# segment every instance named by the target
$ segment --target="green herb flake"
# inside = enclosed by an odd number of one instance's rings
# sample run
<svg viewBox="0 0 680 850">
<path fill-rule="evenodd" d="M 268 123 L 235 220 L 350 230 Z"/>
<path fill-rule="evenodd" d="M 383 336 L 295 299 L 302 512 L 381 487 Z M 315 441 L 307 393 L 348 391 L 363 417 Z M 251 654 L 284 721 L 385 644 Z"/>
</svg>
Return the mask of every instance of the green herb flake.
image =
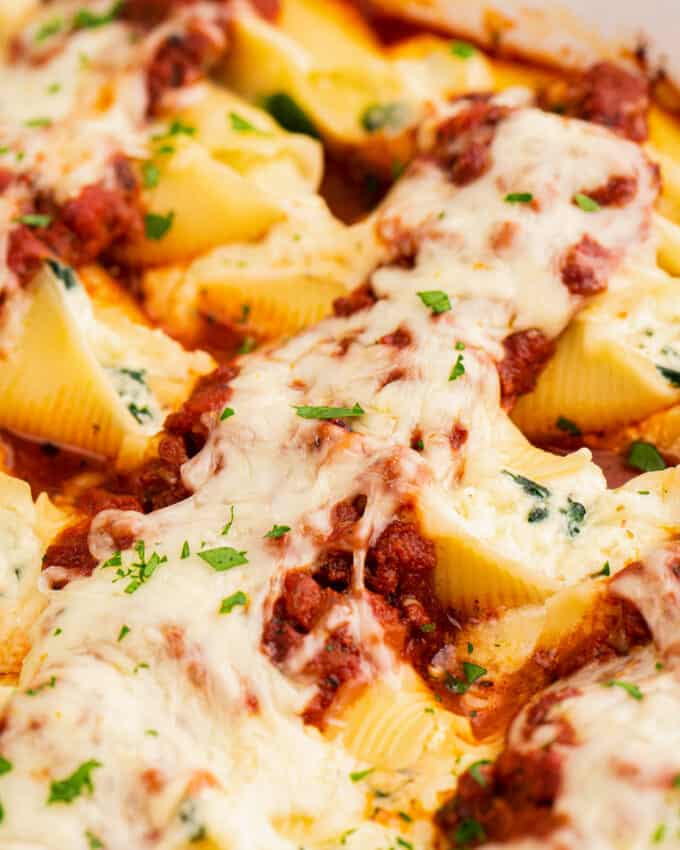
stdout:
<svg viewBox="0 0 680 850">
<path fill-rule="evenodd" d="M 229 614 L 236 607 L 248 605 L 248 597 L 244 592 L 240 590 L 229 596 L 223 599 L 219 611 L 220 614 Z"/>
<path fill-rule="evenodd" d="M 47 801 L 48 804 L 59 803 L 70 803 L 86 791 L 90 796 L 94 790 L 91 774 L 93 770 L 102 767 L 101 762 L 94 760 L 89 760 L 80 765 L 71 775 L 62 780 L 52 782 L 50 788 L 50 794 Z"/>
<path fill-rule="evenodd" d="M 341 418 L 357 417 L 362 416 L 366 411 L 356 402 L 352 408 L 344 407 L 308 406 L 306 405 L 294 406 L 299 417 L 307 419 L 314 419 L 327 420 Z"/>
<path fill-rule="evenodd" d="M 62 87 L 60 83 L 54 82 L 49 85 L 46 90 L 48 94 L 52 95 L 58 93 Z"/>
<path fill-rule="evenodd" d="M 528 192 L 513 192 L 506 195 L 504 199 L 506 203 L 512 203 L 527 204 L 533 202 L 533 194 Z"/>
<path fill-rule="evenodd" d="M 671 783 L 673 788 L 680 788 L 680 773 L 676 774 Z"/>
<path fill-rule="evenodd" d="M 351 828 L 342 833 L 340 840 L 340 845 L 345 845 L 349 837 L 358 830 L 355 828 Z M 301 847 L 300 850 L 304 850 Z"/>
<path fill-rule="evenodd" d="M 86 29 L 97 28 L 113 22 L 117 18 L 123 7 L 123 0 L 117 0 L 106 13 L 96 13 L 86 9 L 81 9 L 74 14 L 73 23 L 73 28 L 77 30 L 80 29 Z"/>
<path fill-rule="evenodd" d="M 465 374 L 465 368 L 462 354 L 459 354 L 455 363 L 449 375 L 448 379 L 450 382 L 456 380 L 460 377 Z"/>
<path fill-rule="evenodd" d="M 117 642 L 121 641 L 129 634 L 131 630 L 130 629 L 127 625 L 123 625 L 120 630 L 117 638 Z"/>
<path fill-rule="evenodd" d="M 90 850 L 101 850 L 104 848 L 104 844 L 98 836 L 88 830 L 85 834 Z"/>
<path fill-rule="evenodd" d="M 546 504 L 542 504 L 532 508 L 527 515 L 527 522 L 534 523 L 545 520 L 549 515 L 549 510 Z"/>
<path fill-rule="evenodd" d="M 487 782 L 480 770 L 482 766 L 491 764 L 491 761 L 487 759 L 482 759 L 475 762 L 468 767 L 468 772 L 481 787 L 486 787 Z"/>
<path fill-rule="evenodd" d="M 420 631 L 424 633 L 433 633 L 436 629 L 436 623 L 425 623 L 420 626 Z"/>
<path fill-rule="evenodd" d="M 630 446 L 627 457 L 627 461 L 628 465 L 643 472 L 659 471 L 666 468 L 666 464 L 656 447 L 651 443 L 643 441 L 633 441 Z"/>
<path fill-rule="evenodd" d="M 32 228 L 46 228 L 52 223 L 52 216 L 44 214 L 36 214 L 25 214 L 17 217 L 14 221 L 25 225 Z"/>
<path fill-rule="evenodd" d="M 74 271 L 71 267 L 49 258 L 46 263 L 55 276 L 63 283 L 65 290 L 72 290 L 78 286 L 78 280 Z"/>
<path fill-rule="evenodd" d="M 44 690 L 48 688 L 54 688 L 56 684 L 56 676 L 51 676 L 49 680 L 38 685 L 34 688 L 30 688 L 25 691 L 25 694 L 29 696 L 36 696 Z"/>
<path fill-rule="evenodd" d="M 362 780 L 374 772 L 375 768 L 374 767 L 350 773 L 349 777 L 352 782 L 356 783 Z"/>
<path fill-rule="evenodd" d="M 228 522 L 226 523 L 221 532 L 221 535 L 226 536 L 230 531 L 234 521 L 234 507 L 233 504 L 230 508 L 230 517 Z"/>
<path fill-rule="evenodd" d="M 502 470 L 503 474 L 507 475 L 518 485 L 522 488 L 527 495 L 537 498 L 546 499 L 550 497 L 550 491 L 544 486 L 522 475 L 513 473 L 507 470 Z"/>
<path fill-rule="evenodd" d="M 661 843 L 664 839 L 666 835 L 666 824 L 659 824 L 651 836 L 652 843 Z"/>
<path fill-rule="evenodd" d="M 145 730 L 145 734 L 148 736 L 154 737 L 158 737 L 158 733 L 159 734 L 157 730 L 152 728 L 150 728 Z"/>
<path fill-rule="evenodd" d="M 465 661 L 463 663 L 463 670 L 466 680 L 470 685 L 474 683 L 487 673 L 487 669 L 471 662 Z"/>
<path fill-rule="evenodd" d="M 0 756 L 0 776 L 4 775 L 10 772 L 13 766 L 11 762 L 1 755 Z"/>
<path fill-rule="evenodd" d="M 473 842 L 476 843 L 484 841 L 486 837 L 485 829 L 475 818 L 467 817 L 460 821 L 454 833 L 455 848 L 465 848 L 470 846 Z"/>
<path fill-rule="evenodd" d="M 366 108 L 360 117 L 360 124 L 366 132 L 373 133 L 384 130 L 398 130 L 403 127 L 408 119 L 408 110 L 405 104 L 398 101 L 381 104 L 373 104 Z"/>
<path fill-rule="evenodd" d="M 185 540 L 182 547 L 180 557 L 182 559 L 187 559 L 190 555 L 190 549 L 189 544 L 187 540 Z"/>
<path fill-rule="evenodd" d="M 148 663 L 146 662 L 138 662 L 133 669 L 133 674 L 137 674 L 139 670 L 144 669 L 150 669 Z"/>
<path fill-rule="evenodd" d="M 166 235 L 170 229 L 173 223 L 175 215 L 174 211 L 170 211 L 166 215 L 162 215 L 155 213 L 146 213 L 144 218 L 145 226 L 145 234 L 147 239 L 157 241 L 162 240 Z"/>
<path fill-rule="evenodd" d="M 581 528 L 586 516 L 586 509 L 584 505 L 568 497 L 568 507 L 560 509 L 561 513 L 565 514 L 567 518 L 567 535 L 572 538 L 580 534 Z"/>
<path fill-rule="evenodd" d="M 602 684 L 607 688 L 618 687 L 624 690 L 634 699 L 640 701 L 643 699 L 643 694 L 637 685 L 619 680 L 611 680 Z"/>
<path fill-rule="evenodd" d="M 153 415 L 148 405 L 139 405 L 135 402 L 130 402 L 127 406 L 128 411 L 139 424 L 143 424 L 147 421 L 153 419 Z"/>
<path fill-rule="evenodd" d="M 609 577 L 611 574 L 611 570 L 610 565 L 608 561 L 606 561 L 603 566 L 600 570 L 590 575 L 592 578 L 603 577 Z"/>
<path fill-rule="evenodd" d="M 156 164 L 151 161 L 144 161 L 141 166 L 143 184 L 145 188 L 150 189 L 155 187 L 158 185 L 160 174 L 159 170 Z"/>
<path fill-rule="evenodd" d="M 425 306 L 430 308 L 433 314 L 440 314 L 451 310 L 451 305 L 449 297 L 446 293 L 440 290 L 433 290 L 429 291 L 421 291 L 416 293 Z"/>
<path fill-rule="evenodd" d="M 122 565 L 122 556 L 120 551 L 116 551 L 109 559 L 102 564 L 102 568 L 106 568 L 115 566 L 117 567 Z"/>
<path fill-rule="evenodd" d="M 251 353 L 257 346 L 257 339 L 250 336 L 246 336 L 241 343 L 237 351 L 237 354 L 240 355 Z"/>
<path fill-rule="evenodd" d="M 52 119 L 48 117 L 41 116 L 29 119 L 24 122 L 24 126 L 31 128 L 46 128 L 52 126 Z"/>
<path fill-rule="evenodd" d="M 272 527 L 264 536 L 266 538 L 278 539 L 282 537 L 292 529 L 286 525 L 280 525 L 274 524 Z"/>
<path fill-rule="evenodd" d="M 655 665 L 655 669 L 658 671 L 660 671 L 664 669 L 664 664 L 661 662 L 656 662 Z"/>
<path fill-rule="evenodd" d="M 36 42 L 40 43 L 50 37 L 59 33 L 63 29 L 64 23 L 63 19 L 60 17 L 55 17 L 42 24 L 37 31 L 35 37 Z"/>
<path fill-rule="evenodd" d="M 673 387 L 680 388 L 680 371 L 666 367 L 657 365 L 656 369 Z"/>
<path fill-rule="evenodd" d="M 218 572 L 226 571 L 249 562 L 245 551 L 238 551 L 231 547 L 220 547 L 199 552 L 198 556 Z"/>
<path fill-rule="evenodd" d="M 399 818 L 403 821 L 407 823 L 408 823 L 412 822 L 413 818 L 407 813 L 403 811 L 399 811 L 398 814 Z"/>
<path fill-rule="evenodd" d="M 220 421 L 223 421 L 233 416 L 235 412 L 231 407 L 225 407 L 222 412 L 220 416 Z"/>
<path fill-rule="evenodd" d="M 464 59 L 469 59 L 477 52 L 475 47 L 469 43 L 464 41 L 456 40 L 450 44 L 450 52 L 459 58 Z"/>
<path fill-rule="evenodd" d="M 139 559 L 135 562 L 125 569 L 121 565 L 116 571 L 116 578 L 112 581 L 116 582 L 129 579 L 128 583 L 124 589 L 124 593 L 131 594 L 137 591 L 141 585 L 147 582 L 154 574 L 159 566 L 167 561 L 167 556 L 160 556 L 155 551 L 147 560 L 144 541 L 138 541 L 134 547 Z"/>
<path fill-rule="evenodd" d="M 578 425 L 571 420 L 561 415 L 556 421 L 556 427 L 560 430 L 573 436 L 580 436 L 582 433 Z"/>
<path fill-rule="evenodd" d="M 59 627 L 55 629 L 53 633 L 53 636 L 57 636 L 61 635 L 63 630 Z"/>
<path fill-rule="evenodd" d="M 191 136 L 195 135 L 196 131 L 195 127 L 191 125 L 185 124 L 179 119 L 175 119 L 171 124 L 167 132 L 168 136 L 186 135 Z"/>
<path fill-rule="evenodd" d="M 601 208 L 599 203 L 587 195 L 582 193 L 576 193 L 573 198 L 573 202 L 583 211 L 589 213 L 599 211 Z"/>
<path fill-rule="evenodd" d="M 400 836 L 396 837 L 396 843 L 401 847 L 405 848 L 407 850 L 413 850 L 413 844 Z"/>
<path fill-rule="evenodd" d="M 474 645 L 470 642 L 468 642 L 467 645 L 467 650 L 468 654 L 473 654 L 474 650 Z"/>
<path fill-rule="evenodd" d="M 285 129 L 291 132 L 305 134 L 318 139 L 320 135 L 314 123 L 292 97 L 284 92 L 276 92 L 264 98 L 263 105 L 266 111 Z"/>
<path fill-rule="evenodd" d="M 262 132 L 247 120 L 233 111 L 229 113 L 230 128 L 236 132 L 252 132 L 257 133 Z"/>
</svg>

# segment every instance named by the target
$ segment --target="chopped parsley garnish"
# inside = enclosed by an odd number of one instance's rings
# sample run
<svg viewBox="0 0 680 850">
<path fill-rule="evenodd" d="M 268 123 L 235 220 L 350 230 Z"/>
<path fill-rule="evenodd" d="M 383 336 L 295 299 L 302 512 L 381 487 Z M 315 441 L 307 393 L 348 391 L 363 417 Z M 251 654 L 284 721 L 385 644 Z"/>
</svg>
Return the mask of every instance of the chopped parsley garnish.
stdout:
<svg viewBox="0 0 680 850">
<path fill-rule="evenodd" d="M 86 9 L 81 9 L 74 15 L 73 22 L 74 29 L 96 28 L 108 24 L 115 20 L 121 11 L 123 6 L 122 0 L 117 0 L 110 8 L 108 12 L 100 13 L 96 13 Z"/>
<path fill-rule="evenodd" d="M 413 850 L 413 844 L 400 836 L 396 837 L 396 843 L 407 850 Z"/>
<path fill-rule="evenodd" d="M 11 762 L 2 756 L 0 754 L 0 776 L 9 773 L 12 769 L 13 766 Z"/>
<path fill-rule="evenodd" d="M 235 607 L 242 606 L 246 606 L 248 602 L 248 597 L 244 592 L 239 590 L 222 600 L 219 612 L 221 614 L 229 614 Z"/>
<path fill-rule="evenodd" d="M 677 774 L 676 774 L 672 781 L 672 787 L 676 788 L 680 788 L 680 773 L 679 773 Z"/>
<path fill-rule="evenodd" d="M 600 204 L 592 198 L 582 193 L 576 193 L 573 198 L 574 203 L 584 212 L 596 212 L 601 209 Z"/>
<path fill-rule="evenodd" d="M 89 844 L 90 850 L 100 850 L 105 847 L 103 843 L 97 835 L 88 830 L 89 831 L 84 832 Z"/>
<path fill-rule="evenodd" d="M 245 336 L 236 353 L 240 355 L 251 353 L 257 346 L 257 341 L 253 336 Z"/>
<path fill-rule="evenodd" d="M 467 645 L 467 650 L 468 654 L 472 654 L 474 651 L 474 645 L 470 642 L 468 642 Z"/>
<path fill-rule="evenodd" d="M 48 94 L 55 94 L 60 91 L 62 87 L 60 83 L 56 82 L 49 85 L 46 90 Z"/>
<path fill-rule="evenodd" d="M 55 17 L 44 23 L 36 32 L 35 39 L 37 42 L 41 42 L 50 37 L 59 33 L 62 29 L 64 25 L 64 20 L 60 17 Z"/>
<path fill-rule="evenodd" d="M 247 120 L 238 114 L 232 111 L 229 114 L 231 129 L 237 132 L 253 132 L 257 133 L 262 132 Z"/>
<path fill-rule="evenodd" d="M 162 215 L 154 213 L 146 213 L 144 218 L 145 226 L 145 234 L 148 239 L 158 241 L 164 238 L 170 229 L 173 223 L 175 215 L 174 211 L 170 211 L 166 215 Z"/>
<path fill-rule="evenodd" d="M 396 101 L 382 104 L 374 104 L 366 108 L 360 118 L 360 124 L 366 132 L 372 133 L 387 129 L 398 130 L 403 126 L 408 117 L 408 112 L 404 103 Z"/>
<path fill-rule="evenodd" d="M 129 634 L 131 630 L 130 629 L 127 625 L 123 625 L 120 630 L 117 638 L 117 642 L 121 641 Z"/>
<path fill-rule="evenodd" d="M 196 129 L 193 125 L 184 124 L 180 119 L 175 119 L 171 124 L 167 132 L 167 136 L 186 135 L 192 136 L 196 134 Z"/>
<path fill-rule="evenodd" d="M 34 696 L 38 694 L 44 690 L 48 688 L 54 688 L 56 684 L 56 676 L 51 676 L 49 680 L 39 685 L 34 688 L 30 688 L 25 691 L 25 695 Z"/>
<path fill-rule="evenodd" d="M 67 290 L 70 290 L 78 286 L 78 281 L 74 271 L 70 266 L 62 264 L 57 261 L 49 258 L 46 263 L 49 268 L 62 283 Z"/>
<path fill-rule="evenodd" d="M 144 424 L 145 421 L 153 419 L 153 415 L 148 405 L 139 406 L 134 400 L 127 405 L 127 409 L 136 421 L 140 424 Z"/>
<path fill-rule="evenodd" d="M 354 783 L 358 782 L 362 780 L 374 772 L 375 768 L 369 768 L 367 769 L 350 773 L 350 780 Z"/>
<path fill-rule="evenodd" d="M 145 375 L 147 370 L 143 369 L 133 369 L 125 367 L 121 367 L 118 371 L 122 374 L 127 376 L 136 382 L 146 386 Z"/>
<path fill-rule="evenodd" d="M 139 541 L 133 545 L 139 559 L 137 562 L 133 562 L 130 566 L 125 569 L 121 565 L 117 568 L 116 573 L 117 577 L 112 581 L 115 583 L 122 580 L 129 579 L 128 583 L 124 589 L 125 593 L 130 594 L 134 593 L 143 584 L 151 578 L 159 566 L 167 561 L 167 556 L 160 556 L 155 552 L 146 560 L 145 545 L 144 541 Z M 102 567 L 112 566 L 116 566 L 116 563 L 109 564 L 107 561 Z"/>
<path fill-rule="evenodd" d="M 491 764 L 491 761 L 487 759 L 481 759 L 469 766 L 468 771 L 475 781 L 482 787 L 486 787 L 487 781 L 480 771 L 480 767 Z"/>
<path fill-rule="evenodd" d="M 440 314 L 451 310 L 451 305 L 449 297 L 446 293 L 440 290 L 433 290 L 431 291 L 421 291 L 417 293 L 423 304 L 431 309 L 432 313 L 436 314 Z"/>
<path fill-rule="evenodd" d="M 283 128 L 291 132 L 304 134 L 320 139 L 320 134 L 312 121 L 292 97 L 284 92 L 277 92 L 266 97 L 263 102 L 264 108 Z"/>
<path fill-rule="evenodd" d="M 352 408 L 344 407 L 308 406 L 305 405 L 295 406 L 296 412 L 299 417 L 307 419 L 317 419 L 326 420 L 339 418 L 363 416 L 365 410 L 356 402 Z"/>
<path fill-rule="evenodd" d="M 158 733 L 159 734 L 157 730 L 152 728 L 150 728 L 145 730 L 145 733 L 147 736 L 158 737 Z"/>
<path fill-rule="evenodd" d="M 513 473 L 507 470 L 503 470 L 502 472 L 512 478 L 514 482 L 520 486 L 527 495 L 537 498 L 546 499 L 550 497 L 550 491 L 544 486 L 522 475 Z"/>
<path fill-rule="evenodd" d="M 225 407 L 222 412 L 220 416 L 220 421 L 223 421 L 233 416 L 235 412 L 231 407 Z"/>
<path fill-rule="evenodd" d="M 103 568 L 107 567 L 118 566 L 122 566 L 122 556 L 120 551 L 116 551 L 109 559 L 102 564 Z"/>
<path fill-rule="evenodd" d="M 504 199 L 506 203 L 516 203 L 527 204 L 533 202 L 533 194 L 528 192 L 513 192 L 506 195 Z"/>
<path fill-rule="evenodd" d="M 624 690 L 634 699 L 639 701 L 643 699 L 643 694 L 637 685 L 619 680 L 611 680 L 602 684 L 607 688 L 618 687 Z"/>
<path fill-rule="evenodd" d="M 221 531 L 221 535 L 227 535 L 232 527 L 234 520 L 234 507 L 233 504 L 230 508 L 230 518 Z"/>
<path fill-rule="evenodd" d="M 199 552 L 198 556 L 212 567 L 215 571 L 222 572 L 247 563 L 249 562 L 245 551 L 239 551 L 231 547 L 220 547 Z"/>
<path fill-rule="evenodd" d="M 30 213 L 19 216 L 14 220 L 17 222 L 33 228 L 46 228 L 52 223 L 52 215 L 42 214 Z"/>
<path fill-rule="evenodd" d="M 413 818 L 407 813 L 403 811 L 400 811 L 397 813 L 400 819 L 407 823 L 408 823 L 412 822 Z"/>
<path fill-rule="evenodd" d="M 549 514 L 549 510 L 546 504 L 541 504 L 531 509 L 527 516 L 527 522 L 534 523 L 545 520 Z"/>
<path fill-rule="evenodd" d="M 24 122 L 24 126 L 31 128 L 44 128 L 52 126 L 52 119 L 48 117 L 35 117 L 37 118 L 30 119 Z"/>
<path fill-rule="evenodd" d="M 460 377 L 465 374 L 465 368 L 464 364 L 463 355 L 459 354 L 455 363 L 449 375 L 448 379 L 450 382 L 456 380 Z"/>
<path fill-rule="evenodd" d="M 582 524 L 586 515 L 586 509 L 584 505 L 568 497 L 568 507 L 560 509 L 561 513 L 565 514 L 567 518 L 567 533 L 569 537 L 575 537 L 580 533 Z"/>
<path fill-rule="evenodd" d="M 194 801 L 189 799 L 184 801 L 180 807 L 179 812 L 179 820 L 188 827 L 188 839 L 190 843 L 194 843 L 205 840 L 207 833 L 205 827 L 198 822 L 196 814 L 196 805 Z"/>
<path fill-rule="evenodd" d="M 421 632 L 426 633 L 433 633 L 436 629 L 436 623 L 425 623 L 420 626 Z"/>
<path fill-rule="evenodd" d="M 183 544 L 180 557 L 181 559 L 185 559 L 189 557 L 190 555 L 190 549 L 188 541 L 185 540 Z"/>
<path fill-rule="evenodd" d="M 609 577 L 611 574 L 611 570 L 610 565 L 608 561 L 606 561 L 603 566 L 600 570 L 592 574 L 591 577 L 595 578 L 598 577 Z"/>
<path fill-rule="evenodd" d="M 556 427 L 560 430 L 573 436 L 580 436 L 582 433 L 578 425 L 571 420 L 561 415 L 556 421 Z"/>
<path fill-rule="evenodd" d="M 62 780 L 52 782 L 50 788 L 50 794 L 47 801 L 48 804 L 57 803 L 70 803 L 85 791 L 90 795 L 94 792 L 94 787 L 91 776 L 92 771 L 102 766 L 101 762 L 94 760 L 89 760 L 80 765 L 71 775 Z"/>
<path fill-rule="evenodd" d="M 278 539 L 282 537 L 291 530 L 289 526 L 285 525 L 280 525 L 274 524 L 270 530 L 264 535 L 265 538 L 269 538 Z"/>
<path fill-rule="evenodd" d="M 657 365 L 656 367 L 659 372 L 673 387 L 680 388 L 680 371 L 666 367 Z"/>
<path fill-rule="evenodd" d="M 475 818 L 467 817 L 460 821 L 454 833 L 455 848 L 466 848 L 473 842 L 480 842 L 485 840 L 486 834 L 482 826 Z"/>
<path fill-rule="evenodd" d="M 54 636 L 58 636 L 63 633 L 62 632 L 63 630 L 59 627 L 55 629 L 53 633 Z"/>
<path fill-rule="evenodd" d="M 406 164 L 398 160 L 394 160 L 391 165 L 391 172 L 392 180 L 396 182 L 396 181 L 400 179 L 404 172 L 406 168 Z"/>
<path fill-rule="evenodd" d="M 651 839 L 653 843 L 660 843 L 665 838 L 666 832 L 666 824 L 659 824 L 652 835 Z"/>
<path fill-rule="evenodd" d="M 655 446 L 651 443 L 643 441 L 635 441 L 630 445 L 627 457 L 627 462 L 630 466 L 643 472 L 659 471 L 666 468 L 666 463 Z"/>
<path fill-rule="evenodd" d="M 447 673 L 444 684 L 447 689 L 459 695 L 465 694 L 471 686 L 487 673 L 487 669 L 471 662 L 465 661 L 463 667 L 464 680 L 456 677 L 449 673 Z"/>
<path fill-rule="evenodd" d="M 140 669 L 149 669 L 149 664 L 146 662 L 138 662 L 133 669 L 133 674 L 137 674 Z"/>
<path fill-rule="evenodd" d="M 450 52 L 454 55 L 462 59 L 467 59 L 473 56 L 476 52 L 476 48 L 468 42 L 457 40 L 450 44 Z"/>
<path fill-rule="evenodd" d="M 156 164 L 151 161 L 143 161 L 141 168 L 144 188 L 153 188 L 158 185 L 160 174 L 159 170 Z"/>
</svg>

